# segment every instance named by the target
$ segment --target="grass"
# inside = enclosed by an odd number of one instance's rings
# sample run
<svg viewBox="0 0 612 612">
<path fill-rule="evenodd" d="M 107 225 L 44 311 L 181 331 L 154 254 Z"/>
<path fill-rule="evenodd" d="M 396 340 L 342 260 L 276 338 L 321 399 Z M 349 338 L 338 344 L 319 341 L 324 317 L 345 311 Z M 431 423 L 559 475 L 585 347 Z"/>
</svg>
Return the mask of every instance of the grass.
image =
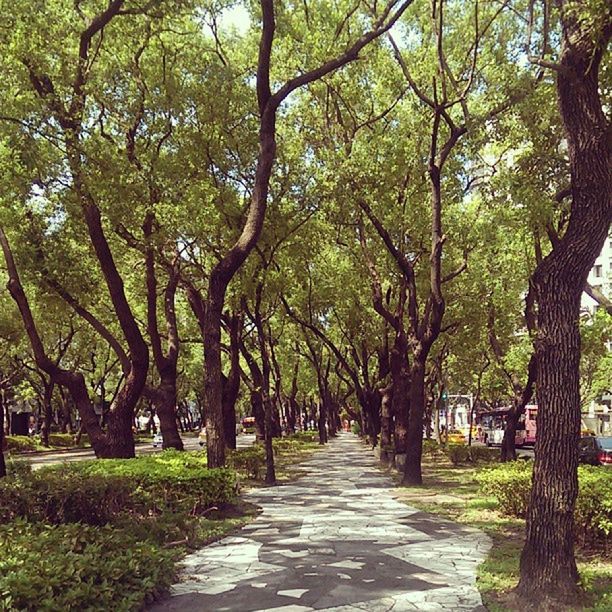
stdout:
<svg viewBox="0 0 612 612">
<path fill-rule="evenodd" d="M 455 466 L 442 454 L 423 456 L 423 479 L 425 484 L 420 487 L 397 487 L 396 494 L 398 499 L 417 508 L 482 530 L 492 539 L 492 546 L 487 558 L 478 569 L 477 584 L 486 607 L 492 612 L 520 609 L 512 601 L 512 591 L 518 582 L 520 556 L 523 545 L 525 524 L 524 520 L 506 516 L 497 511 L 498 504 L 494 498 L 483 496 L 475 477 L 481 466 Z M 606 612 L 612 609 L 612 560 L 600 552 L 577 548 L 576 556 L 584 593 L 582 608 L 570 608 L 594 612 Z"/>
</svg>

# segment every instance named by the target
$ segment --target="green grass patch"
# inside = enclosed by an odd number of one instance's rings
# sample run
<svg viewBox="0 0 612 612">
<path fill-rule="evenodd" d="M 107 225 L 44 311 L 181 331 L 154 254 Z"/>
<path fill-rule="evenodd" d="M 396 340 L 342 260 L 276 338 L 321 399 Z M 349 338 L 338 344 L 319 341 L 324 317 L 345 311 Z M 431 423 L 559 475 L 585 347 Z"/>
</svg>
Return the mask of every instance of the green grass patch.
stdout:
<svg viewBox="0 0 612 612">
<path fill-rule="evenodd" d="M 497 470 L 494 463 L 478 465 L 454 465 L 449 458 L 434 450 L 423 457 L 423 473 L 424 485 L 420 487 L 400 487 L 395 490 L 397 498 L 421 510 L 447 518 L 483 530 L 492 540 L 492 547 L 486 559 L 478 569 L 477 585 L 481 593 L 485 606 L 492 612 L 499 612 L 517 609 L 511 594 L 519 579 L 519 561 L 524 539 L 525 522 L 523 517 L 504 514 L 497 493 L 505 500 L 510 493 L 511 482 L 501 483 L 484 493 L 481 483 L 484 474 L 492 469 Z M 584 591 L 582 610 L 596 612 L 612 611 L 612 563 L 601 545 L 587 549 L 588 540 L 584 540 L 584 546 L 576 548 L 576 557 Z M 581 490 L 585 496 L 583 505 L 590 511 L 582 510 L 580 515 L 597 517 L 599 521 L 603 521 L 598 504 L 596 513 L 590 510 L 597 501 L 605 506 L 611 502 L 608 494 L 598 495 L 596 491 L 607 490 L 610 473 L 604 469 L 581 469 L 582 479 Z M 508 472 L 517 473 L 521 479 L 530 466 L 518 461 L 517 465 L 509 466 Z"/>
</svg>

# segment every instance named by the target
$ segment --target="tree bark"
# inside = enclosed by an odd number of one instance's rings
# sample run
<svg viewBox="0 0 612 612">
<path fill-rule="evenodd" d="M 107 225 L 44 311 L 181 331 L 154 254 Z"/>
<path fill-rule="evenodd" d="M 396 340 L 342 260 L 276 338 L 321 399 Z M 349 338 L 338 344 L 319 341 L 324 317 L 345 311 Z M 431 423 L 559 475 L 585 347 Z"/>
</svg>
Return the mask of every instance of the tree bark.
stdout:
<svg viewBox="0 0 612 612">
<path fill-rule="evenodd" d="M 51 429 L 53 419 L 52 398 L 55 385 L 52 380 L 46 381 L 45 379 L 44 384 L 43 409 L 43 422 L 41 430 L 41 442 L 44 447 L 49 447 L 49 436 Z"/>
<path fill-rule="evenodd" d="M 157 283 L 154 247 L 151 241 L 154 222 L 154 213 L 148 213 L 143 226 L 144 237 L 146 241 L 145 258 L 147 297 L 147 330 L 152 348 L 153 358 L 159 377 L 159 382 L 156 388 L 146 388 L 147 393 L 152 397 L 160 423 L 163 449 L 170 448 L 181 451 L 185 449 L 177 427 L 177 366 L 180 347 L 175 307 L 175 298 L 179 280 L 178 257 L 168 266 L 168 277 L 163 296 L 167 338 L 167 347 L 164 353 L 158 322 L 157 293 Z"/>
<path fill-rule="evenodd" d="M 224 431 L 226 448 L 236 449 L 236 413 L 235 406 L 238 396 L 240 388 L 240 337 L 242 326 L 242 317 L 235 312 L 228 322 L 230 339 L 230 369 L 228 375 L 223 377 L 223 388 L 222 403 L 224 419 Z"/>
<path fill-rule="evenodd" d="M 422 485 L 421 459 L 422 455 L 423 429 L 423 419 L 425 408 L 425 365 L 424 360 L 415 358 L 411 370 L 410 405 L 409 423 L 407 440 L 406 459 L 402 481 L 402 485 Z"/>
<path fill-rule="evenodd" d="M 4 453 L 5 435 L 5 417 L 4 394 L 4 390 L 0 387 L 0 478 L 6 477 L 7 473 Z"/>
<path fill-rule="evenodd" d="M 591 20 L 583 19 L 581 11 L 590 10 L 586 2 L 570 2 L 559 0 L 563 33 L 561 58 L 557 76 L 557 90 L 560 113 L 567 137 L 571 176 L 572 201 L 569 221 L 566 232 L 548 256 L 539 263 L 530 282 L 537 307 L 537 336 L 535 345 L 538 367 L 536 386 L 538 406 L 538 432 L 532 490 L 527 519 L 526 539 L 521 558 L 518 595 L 550 610 L 561 603 L 572 602 L 578 590 L 578 574 L 574 554 L 574 532 L 573 515 L 578 488 L 577 471 L 580 428 L 579 368 L 580 354 L 579 314 L 581 294 L 589 272 L 605 241 L 612 218 L 612 188 L 609 141 L 610 127 L 603 112 L 599 92 L 599 68 L 612 28 L 603 18 L 594 22 L 601 30 L 591 31 Z"/>
</svg>

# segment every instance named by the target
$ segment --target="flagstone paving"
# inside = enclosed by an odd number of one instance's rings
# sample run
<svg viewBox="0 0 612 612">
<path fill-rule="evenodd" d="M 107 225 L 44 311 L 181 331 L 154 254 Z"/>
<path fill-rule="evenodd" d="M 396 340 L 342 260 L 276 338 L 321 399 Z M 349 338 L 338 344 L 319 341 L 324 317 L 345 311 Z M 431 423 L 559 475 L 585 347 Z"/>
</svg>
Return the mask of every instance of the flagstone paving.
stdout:
<svg viewBox="0 0 612 612">
<path fill-rule="evenodd" d="M 450 522 L 407 506 L 394 498 L 392 481 L 377 468 L 376 459 L 354 435 L 345 432 L 298 468 L 303 474 L 295 483 L 255 490 L 245 495 L 246 499 L 261 506 L 264 512 L 234 536 L 227 537 L 186 557 L 179 582 L 172 587 L 171 597 L 150 608 L 155 611 L 225 611 L 248 612 L 266 610 L 297 612 L 314 610 L 341 611 L 485 610 L 475 583 L 476 569 L 490 547 L 490 539 L 480 531 Z"/>
</svg>

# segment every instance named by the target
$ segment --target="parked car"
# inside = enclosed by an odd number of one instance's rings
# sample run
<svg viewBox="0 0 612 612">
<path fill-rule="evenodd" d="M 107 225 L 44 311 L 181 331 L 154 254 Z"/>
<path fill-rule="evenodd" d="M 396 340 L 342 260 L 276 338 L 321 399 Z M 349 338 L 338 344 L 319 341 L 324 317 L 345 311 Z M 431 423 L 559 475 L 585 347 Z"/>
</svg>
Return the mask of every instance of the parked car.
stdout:
<svg viewBox="0 0 612 612">
<path fill-rule="evenodd" d="M 156 448 L 159 446 L 162 446 L 163 442 L 162 433 L 158 433 L 154 435 L 152 442 L 153 447 Z"/>
<path fill-rule="evenodd" d="M 612 437 L 585 436 L 580 439 L 579 448 L 579 462 L 592 465 L 605 465 L 612 466 Z"/>
<path fill-rule="evenodd" d="M 447 439 L 449 444 L 466 444 L 466 437 L 464 433 L 458 429 L 450 429 L 448 433 Z"/>
<path fill-rule="evenodd" d="M 201 448 L 202 447 L 206 444 L 206 429 L 202 428 L 199 433 L 198 438 L 198 442 Z"/>
</svg>

